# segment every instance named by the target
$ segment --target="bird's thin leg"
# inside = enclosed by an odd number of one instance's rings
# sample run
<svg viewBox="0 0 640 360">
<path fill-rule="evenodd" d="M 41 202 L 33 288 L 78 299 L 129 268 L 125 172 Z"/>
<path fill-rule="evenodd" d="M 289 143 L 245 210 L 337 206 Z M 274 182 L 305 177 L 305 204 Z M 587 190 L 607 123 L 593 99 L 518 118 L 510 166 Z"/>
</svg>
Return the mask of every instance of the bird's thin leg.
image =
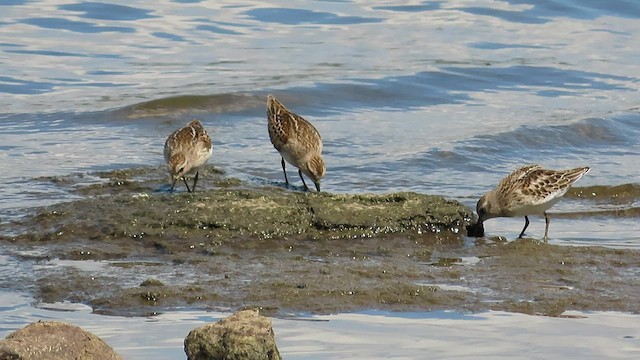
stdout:
<svg viewBox="0 0 640 360">
<path fill-rule="evenodd" d="M 281 158 L 281 163 L 285 179 L 286 185 L 288 186 L 289 184 L 285 168 L 285 162 L 284 158 Z"/>
<path fill-rule="evenodd" d="M 193 184 L 192 191 L 195 192 L 196 184 L 198 180 L 199 172 L 198 170 L 195 175 Z"/>
<path fill-rule="evenodd" d="M 302 174 L 301 169 L 300 171 L 300 168 L 298 172 L 301 179 L 303 183 L 305 190 L 305 191 L 309 191 L 309 189 L 306 183 Z"/>
<path fill-rule="evenodd" d="M 177 179 L 175 179 L 172 181 L 171 192 L 172 194 L 174 191 L 175 186 L 177 181 Z"/>
<path fill-rule="evenodd" d="M 547 243 L 548 241 L 548 230 L 550 222 L 550 218 L 548 216 L 546 212 L 544 212 L 545 217 L 545 221 L 546 225 L 545 224 L 544 242 Z"/>
<path fill-rule="evenodd" d="M 182 179 L 183 180 L 188 192 L 191 192 L 191 189 L 190 189 L 186 180 L 186 177 L 183 176 Z"/>
<path fill-rule="evenodd" d="M 523 229 L 518 238 L 522 238 L 524 236 L 525 232 L 525 231 L 527 228 L 529 224 L 529 221 L 528 216 L 525 216 L 525 224 Z"/>
</svg>

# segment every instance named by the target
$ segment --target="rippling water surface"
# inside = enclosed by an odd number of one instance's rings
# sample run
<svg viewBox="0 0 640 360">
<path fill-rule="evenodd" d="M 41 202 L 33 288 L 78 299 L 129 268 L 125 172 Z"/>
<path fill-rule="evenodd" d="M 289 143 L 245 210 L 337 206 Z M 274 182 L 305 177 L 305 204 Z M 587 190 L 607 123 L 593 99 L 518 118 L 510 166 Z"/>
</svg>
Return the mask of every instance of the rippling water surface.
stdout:
<svg viewBox="0 0 640 360">
<path fill-rule="evenodd" d="M 325 359 L 421 359 L 427 350 L 430 355 L 439 359 L 484 358 L 529 358 L 533 347 L 537 356 L 547 359 L 564 359 L 568 358 L 595 359 L 611 358 L 622 359 L 634 359 L 638 349 L 638 316 L 611 312 L 577 313 L 568 314 L 573 318 L 552 318 L 500 312 L 486 312 L 478 314 L 466 314 L 448 311 L 425 313 L 393 313 L 373 311 L 365 313 L 316 316 L 305 318 L 274 318 L 272 321 L 280 352 L 284 359 L 310 360 Z M 64 317 L 66 321 L 94 333 L 113 346 L 124 359 L 154 360 L 161 359 L 183 359 L 183 337 L 194 328 L 219 320 L 230 313 L 218 312 L 178 311 L 147 318 L 123 318 L 91 314 L 86 306 L 63 303 L 47 304 L 33 308 L 27 307 L 19 296 L 0 296 L 5 305 L 1 310 L 8 315 L 0 319 L 1 330 L 18 328 L 21 322 L 35 319 L 47 321 Z M 394 345 L 389 347 L 390 334 L 394 334 Z"/>
<path fill-rule="evenodd" d="M 76 196 L 37 178 L 81 174 L 89 179 L 92 172 L 116 169 L 163 166 L 162 149 L 167 134 L 193 118 L 201 118 L 214 137 L 213 164 L 231 176 L 258 184 L 282 182 L 280 159 L 268 140 L 265 111 L 266 95 L 272 92 L 289 108 L 311 120 L 323 135 L 328 172 L 322 184 L 325 191 L 348 193 L 412 191 L 447 195 L 473 207 L 477 198 L 518 165 L 535 162 L 557 169 L 590 164 L 594 169 L 578 183 L 578 188 L 552 210 L 564 214 L 551 223 L 552 242 L 567 244 L 602 244 L 610 246 L 640 247 L 638 234 L 640 127 L 640 46 L 640 4 L 632 1 L 537 0 L 404 2 L 400 1 L 123 1 L 109 2 L 0 0 L 0 209 L 0 221 L 29 208 L 72 199 Z M 513 239 L 522 226 L 522 219 L 497 219 L 487 224 L 487 231 Z M 536 218 L 529 232 L 542 235 L 543 223 Z"/>
<path fill-rule="evenodd" d="M 265 123 L 265 101 L 267 93 L 275 93 L 287 106 L 315 123 L 324 137 L 328 171 L 323 188 L 333 192 L 385 192 L 405 190 L 444 194 L 473 205 L 478 196 L 519 164 L 536 162 L 556 168 L 589 165 L 594 169 L 579 186 L 637 184 L 640 125 L 637 67 L 640 51 L 633 40 L 638 37 L 640 6 L 626 1 L 555 1 L 426 2 L 407 5 L 396 2 L 263 2 L 136 1 L 123 3 L 32 1 L 1 1 L 0 46 L 3 73 L 0 77 L 0 150 L 2 192 L 0 209 L 4 214 L 73 197 L 49 185 L 31 182 L 32 178 L 144 166 L 163 166 L 162 147 L 167 134 L 193 117 L 201 118 L 214 135 L 214 165 L 239 178 L 260 183 L 281 181 L 279 158 L 268 140 Z M 584 240 L 606 228 L 597 240 L 640 244 L 626 219 L 616 219 L 617 226 L 610 226 L 597 218 L 585 220 L 582 234 L 567 233 L 574 225 L 553 224 L 561 240 Z M 590 208 L 593 202 L 561 202 L 557 211 Z M 517 225 L 508 219 L 494 221 L 513 232 Z M 638 208 L 638 194 L 628 201 L 628 208 Z"/>
</svg>

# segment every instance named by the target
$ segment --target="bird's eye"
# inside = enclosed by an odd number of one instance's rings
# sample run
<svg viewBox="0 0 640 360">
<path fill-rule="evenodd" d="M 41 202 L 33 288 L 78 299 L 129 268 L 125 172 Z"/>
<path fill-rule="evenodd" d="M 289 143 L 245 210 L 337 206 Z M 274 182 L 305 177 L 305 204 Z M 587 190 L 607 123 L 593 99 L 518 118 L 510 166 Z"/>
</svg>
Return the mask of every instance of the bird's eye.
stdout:
<svg viewBox="0 0 640 360">
<path fill-rule="evenodd" d="M 178 173 L 183 173 L 184 169 L 184 167 L 181 167 L 178 171 Z"/>
</svg>

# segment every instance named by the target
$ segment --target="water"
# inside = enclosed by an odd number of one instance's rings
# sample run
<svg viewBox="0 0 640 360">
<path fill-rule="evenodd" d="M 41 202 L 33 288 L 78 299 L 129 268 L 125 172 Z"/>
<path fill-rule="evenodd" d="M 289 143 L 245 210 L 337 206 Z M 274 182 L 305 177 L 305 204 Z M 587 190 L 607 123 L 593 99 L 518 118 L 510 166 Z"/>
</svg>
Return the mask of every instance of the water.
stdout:
<svg viewBox="0 0 640 360">
<path fill-rule="evenodd" d="M 461 2 L 450 0 L 417 3 L 353 1 L 166 1 L 72 2 L 0 0 L 0 166 L 0 222 L 32 208 L 79 197 L 41 178 L 73 175 L 85 182 L 97 181 L 93 173 L 105 170 L 163 166 L 162 149 L 167 134 L 195 117 L 201 118 L 214 137 L 213 165 L 234 177 L 257 184 L 282 182 L 278 155 L 269 142 L 266 127 L 266 94 L 273 93 L 289 108 L 311 120 L 323 135 L 328 170 L 322 190 L 340 193 L 409 191 L 442 194 L 474 207 L 477 198 L 518 165 L 536 162 L 555 169 L 589 164 L 594 169 L 577 184 L 581 188 L 551 210 L 563 214 L 551 224 L 552 243 L 637 248 L 640 244 L 636 226 L 639 206 L 640 102 L 636 39 L 640 36 L 640 4 L 631 1 L 523 0 Z M 486 224 L 488 233 L 513 238 L 520 231 L 523 219 L 496 219 Z M 542 235 L 542 221 L 533 218 L 529 232 Z"/>
<path fill-rule="evenodd" d="M 286 359 L 418 359 L 424 357 L 425 351 L 440 359 L 481 358 L 529 359 L 533 358 L 556 359 L 574 358 L 589 359 L 613 358 L 618 359 L 635 359 L 640 351 L 640 334 L 638 330 L 638 316 L 613 312 L 571 312 L 564 318 L 553 318 L 501 312 L 488 312 L 470 314 L 448 311 L 425 313 L 394 313 L 379 311 L 305 317 L 273 318 L 272 322 L 280 354 Z M 124 318 L 91 314 L 89 308 L 79 305 L 65 303 L 45 304 L 35 308 L 24 305 L 25 297 L 0 295 L 3 305 L 1 309 L 4 315 L 0 320 L 0 335 L 20 328 L 23 322 L 35 319 L 49 321 L 60 319 L 83 328 L 101 337 L 125 359 L 184 359 L 183 344 L 184 338 L 192 329 L 218 320 L 230 314 L 224 312 L 176 311 L 151 317 Z"/>
</svg>

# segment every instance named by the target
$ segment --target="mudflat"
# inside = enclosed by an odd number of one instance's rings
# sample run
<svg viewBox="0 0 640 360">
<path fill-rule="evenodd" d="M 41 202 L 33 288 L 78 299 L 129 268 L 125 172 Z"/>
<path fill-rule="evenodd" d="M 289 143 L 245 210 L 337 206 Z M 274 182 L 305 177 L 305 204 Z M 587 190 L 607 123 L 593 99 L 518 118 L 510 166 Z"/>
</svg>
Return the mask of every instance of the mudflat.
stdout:
<svg viewBox="0 0 640 360">
<path fill-rule="evenodd" d="M 97 173 L 99 180 L 89 184 L 82 177 L 44 178 L 78 195 L 76 200 L 31 210 L 18 219 L 0 222 L 5 255 L 49 269 L 2 279 L 3 287 L 28 291 L 41 302 L 71 301 L 89 304 L 98 312 L 125 315 L 143 315 L 177 308 L 230 309 L 257 307 L 270 314 L 325 313 L 378 309 L 397 311 L 423 311 L 441 309 L 480 311 L 489 309 L 558 316 L 566 310 L 611 310 L 638 313 L 640 309 L 636 297 L 640 282 L 640 254 L 637 250 L 549 245 L 533 239 L 467 238 L 465 228 L 476 220 L 472 210 L 457 202 L 441 196 L 412 193 L 372 194 L 337 194 L 298 191 L 268 184 L 259 186 L 226 177 L 211 167 L 202 171 L 211 185 L 193 193 L 166 193 L 158 181 L 160 169 L 137 169 Z"/>
</svg>

